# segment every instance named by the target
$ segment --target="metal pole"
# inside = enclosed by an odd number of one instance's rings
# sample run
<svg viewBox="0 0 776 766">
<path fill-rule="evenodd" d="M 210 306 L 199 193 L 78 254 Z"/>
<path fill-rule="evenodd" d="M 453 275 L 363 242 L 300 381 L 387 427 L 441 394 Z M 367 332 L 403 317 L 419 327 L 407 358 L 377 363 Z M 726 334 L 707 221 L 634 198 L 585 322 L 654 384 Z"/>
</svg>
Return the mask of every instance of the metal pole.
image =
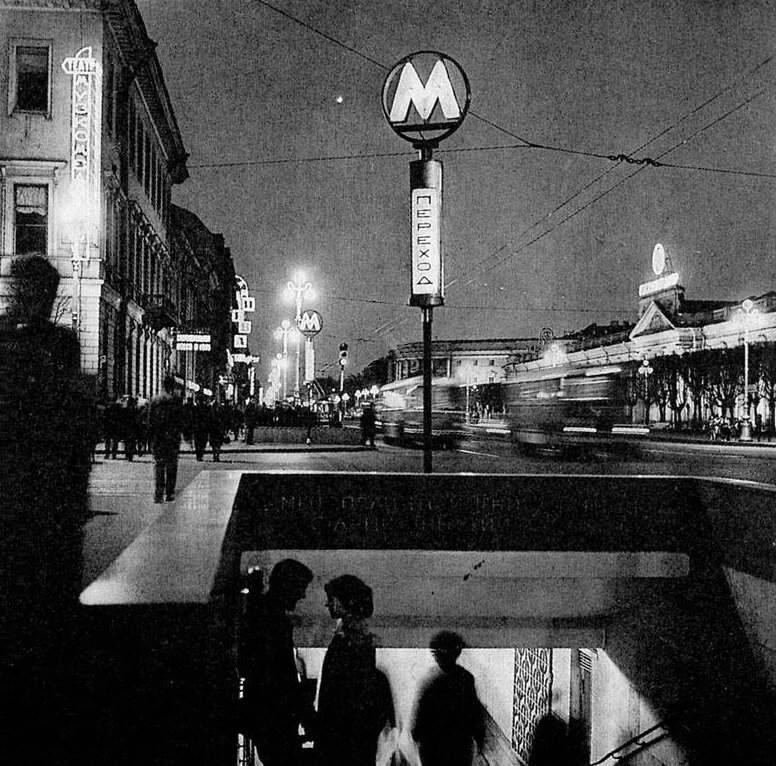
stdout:
<svg viewBox="0 0 776 766">
<path fill-rule="evenodd" d="M 423 343 L 423 473 L 432 473 L 432 337 L 433 305 L 443 305 L 442 295 L 424 295 L 411 296 L 411 305 L 418 305 L 422 308 Z M 442 163 L 432 160 L 432 147 L 427 144 L 419 146 L 419 159 L 410 163 L 410 190 L 428 188 L 437 189 L 441 200 L 442 182 Z"/>
<path fill-rule="evenodd" d="M 295 399 L 301 399 L 300 386 L 300 373 L 299 369 L 300 363 L 300 333 L 297 331 L 295 338 L 295 349 L 296 355 L 295 368 Z"/>
<path fill-rule="evenodd" d="M 433 306 L 422 307 L 423 335 L 423 442 L 424 446 L 423 473 L 432 473 L 432 352 L 432 334 Z"/>
</svg>

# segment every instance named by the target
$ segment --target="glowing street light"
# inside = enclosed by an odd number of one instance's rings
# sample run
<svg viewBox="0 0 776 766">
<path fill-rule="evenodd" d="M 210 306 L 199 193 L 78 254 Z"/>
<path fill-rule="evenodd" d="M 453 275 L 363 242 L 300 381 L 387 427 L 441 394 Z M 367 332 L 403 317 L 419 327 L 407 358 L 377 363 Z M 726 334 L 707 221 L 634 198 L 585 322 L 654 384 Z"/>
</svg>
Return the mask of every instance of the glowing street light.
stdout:
<svg viewBox="0 0 776 766">
<path fill-rule="evenodd" d="M 285 399 L 287 395 L 287 377 L 288 337 L 290 335 L 298 337 L 298 333 L 294 330 L 289 320 L 283 320 L 280 327 L 276 329 L 274 334 L 276 339 L 282 342 L 282 352 L 281 363 L 283 374 L 283 398 Z"/>
<path fill-rule="evenodd" d="M 758 313 L 752 300 L 746 299 L 742 304 L 739 316 L 743 326 L 744 352 L 744 415 L 742 420 L 739 438 L 740 441 L 752 441 L 749 392 L 749 329 L 753 316 Z"/>
<path fill-rule="evenodd" d="M 303 302 L 304 298 L 312 299 L 314 295 L 312 284 L 306 280 L 305 274 L 301 271 L 296 271 L 293 276 L 293 279 L 288 281 L 287 286 L 287 294 L 295 300 L 295 321 L 298 327 L 302 314 Z M 295 340 L 296 363 L 295 397 L 299 396 L 300 388 L 300 335 L 298 333 Z"/>
<path fill-rule="evenodd" d="M 311 299 L 315 296 L 311 283 L 307 281 L 303 272 L 297 271 L 294 275 L 293 280 L 289 280 L 287 284 L 287 292 L 295 301 L 296 308 L 295 319 L 298 322 L 301 317 L 303 300 L 305 298 Z"/>
<path fill-rule="evenodd" d="M 644 403 L 645 407 L 644 424 L 648 424 L 649 410 L 649 376 L 654 372 L 654 368 L 650 364 L 649 360 L 645 358 L 642 362 L 637 371 L 639 375 L 643 378 L 644 384 Z"/>
</svg>

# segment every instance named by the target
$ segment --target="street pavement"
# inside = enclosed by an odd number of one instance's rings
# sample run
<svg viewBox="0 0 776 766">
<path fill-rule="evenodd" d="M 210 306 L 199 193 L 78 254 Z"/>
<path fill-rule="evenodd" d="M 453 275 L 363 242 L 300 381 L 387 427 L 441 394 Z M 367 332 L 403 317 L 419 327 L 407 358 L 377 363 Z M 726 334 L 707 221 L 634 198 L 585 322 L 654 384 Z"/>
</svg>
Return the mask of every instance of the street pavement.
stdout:
<svg viewBox="0 0 776 766">
<path fill-rule="evenodd" d="M 83 552 L 83 581 L 84 587 L 94 580 L 146 526 L 156 519 L 169 503 L 154 503 L 154 467 L 151 455 L 135 456 L 132 461 L 126 460 L 123 450 L 119 450 L 116 459 L 104 458 L 104 446 L 99 444 L 90 477 L 88 504 L 91 516 L 86 525 Z M 256 460 L 263 454 L 304 454 L 333 452 L 346 453 L 369 451 L 369 448 L 358 445 L 312 444 L 283 444 L 271 443 L 247 445 L 242 441 L 234 441 L 223 446 L 220 462 L 215 462 L 208 448 L 203 461 L 196 461 L 193 450 L 184 442 L 179 459 L 177 485 L 178 495 L 203 470 L 251 469 L 257 467 Z"/>
</svg>

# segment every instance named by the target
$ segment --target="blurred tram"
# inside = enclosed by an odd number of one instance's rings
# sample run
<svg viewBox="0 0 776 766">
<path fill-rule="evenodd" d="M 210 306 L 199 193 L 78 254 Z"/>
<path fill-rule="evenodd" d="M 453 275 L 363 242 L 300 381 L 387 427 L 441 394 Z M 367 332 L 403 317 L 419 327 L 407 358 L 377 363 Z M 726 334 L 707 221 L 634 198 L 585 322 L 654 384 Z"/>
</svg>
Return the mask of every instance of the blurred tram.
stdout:
<svg viewBox="0 0 776 766">
<path fill-rule="evenodd" d="M 423 376 L 416 376 L 384 385 L 378 394 L 375 405 L 377 428 L 382 431 L 384 442 L 402 444 L 423 443 Z M 452 448 L 457 445 L 462 433 L 465 416 L 465 392 L 456 381 L 450 378 L 437 377 L 432 379 L 431 402 L 432 441 L 438 446 Z"/>
<path fill-rule="evenodd" d="M 552 450 L 573 456 L 590 450 L 611 448 L 628 443 L 635 429 L 625 425 L 629 420 L 625 391 L 625 380 L 622 369 L 618 366 L 575 368 L 566 365 L 521 374 L 520 379 L 504 382 L 505 400 L 508 408 L 512 442 L 525 452 L 531 452 L 539 449 Z"/>
</svg>

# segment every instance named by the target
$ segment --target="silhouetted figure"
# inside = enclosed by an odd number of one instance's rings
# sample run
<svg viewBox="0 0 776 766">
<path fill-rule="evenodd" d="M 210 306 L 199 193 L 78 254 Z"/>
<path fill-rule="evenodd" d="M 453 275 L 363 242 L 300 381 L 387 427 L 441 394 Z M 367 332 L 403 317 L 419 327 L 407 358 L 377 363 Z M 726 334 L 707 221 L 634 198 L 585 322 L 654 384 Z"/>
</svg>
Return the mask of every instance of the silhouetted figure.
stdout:
<svg viewBox="0 0 776 766">
<path fill-rule="evenodd" d="M 137 420 L 138 416 L 137 401 L 135 397 L 130 396 L 127 400 L 122 415 L 122 436 L 125 447 L 125 457 L 127 461 L 132 461 L 136 452 L 137 446 Z"/>
<path fill-rule="evenodd" d="M 222 447 L 224 443 L 226 432 L 228 428 L 227 413 L 225 409 L 217 402 L 213 402 L 210 411 L 208 430 L 208 437 L 211 447 L 214 462 L 219 462 Z"/>
<path fill-rule="evenodd" d="M 75 332 L 49 322 L 59 280 L 56 270 L 45 257 L 33 256 L 16 260 L 11 268 L 11 300 L 7 315 L 0 318 L 0 451 L 3 473 L 0 482 L 0 702 L 3 710 L 0 760 L 9 764 L 65 763 L 72 755 L 77 739 L 78 716 L 74 674 L 83 526 L 88 516 L 87 495 L 92 437 L 90 423 L 96 415 L 96 403 L 87 381 L 80 373 L 80 348 Z"/>
<path fill-rule="evenodd" d="M 575 749 L 571 740 L 569 727 L 565 721 L 551 713 L 541 717 L 537 722 L 534 732 L 533 741 L 528 761 L 528 766 L 578 766 L 585 761 L 574 757 Z"/>
<path fill-rule="evenodd" d="M 192 431 L 196 460 L 202 461 L 207 444 L 210 426 L 210 409 L 204 395 L 199 394 L 196 400 L 196 405 L 192 410 Z"/>
<path fill-rule="evenodd" d="M 285 559 L 277 563 L 270 574 L 268 591 L 263 594 L 259 582 L 249 591 L 247 611 L 241 632 L 240 651 L 241 672 L 245 679 L 243 727 L 254 743 L 264 766 L 295 766 L 299 761 L 301 746 L 298 729 L 301 722 L 307 729 L 313 716 L 312 700 L 306 701 L 302 682 L 297 671 L 292 623 L 288 615 L 305 596 L 314 574 L 304 564 L 292 559 Z"/>
<path fill-rule="evenodd" d="M 338 621 L 336 630 L 325 656 L 321 671 L 315 744 L 315 761 L 318 766 L 375 766 L 378 737 L 384 727 L 393 717 L 390 691 L 385 678 L 376 668 L 376 642 L 365 622 L 373 613 L 372 590 L 356 576 L 346 574 L 331 580 L 325 587 L 330 615 Z"/>
<path fill-rule="evenodd" d="M 174 379 L 168 375 L 163 382 L 163 393 L 153 398 L 150 405 L 149 425 L 151 438 L 151 445 L 154 462 L 154 501 L 160 503 L 165 499 L 169 501 L 174 500 L 176 487 L 178 462 L 181 434 L 183 423 L 182 405 L 174 394 L 175 386 Z"/>
<path fill-rule="evenodd" d="M 244 414 L 245 436 L 245 443 L 248 445 L 254 445 L 254 434 L 257 423 L 257 409 L 253 399 L 249 399 L 246 405 Z"/>
<path fill-rule="evenodd" d="M 361 441 L 363 445 L 368 445 L 375 448 L 376 420 L 374 408 L 369 404 L 365 404 L 360 418 L 361 436 Z"/>
<path fill-rule="evenodd" d="M 482 752 L 485 732 L 484 723 L 484 712 L 476 693 L 474 679 L 470 672 L 456 664 L 465 642 L 457 633 L 443 630 L 431 639 L 430 646 L 435 661 L 438 667 L 423 684 L 417 703 L 412 731 L 412 735 L 417 744 L 423 766 L 471 766 L 475 750 Z"/>
<path fill-rule="evenodd" d="M 104 413 L 103 432 L 105 443 L 105 459 L 111 458 L 115 459 L 117 454 L 118 446 L 121 436 L 121 427 L 122 409 L 119 401 L 110 401 L 106 407 Z"/>
</svg>

